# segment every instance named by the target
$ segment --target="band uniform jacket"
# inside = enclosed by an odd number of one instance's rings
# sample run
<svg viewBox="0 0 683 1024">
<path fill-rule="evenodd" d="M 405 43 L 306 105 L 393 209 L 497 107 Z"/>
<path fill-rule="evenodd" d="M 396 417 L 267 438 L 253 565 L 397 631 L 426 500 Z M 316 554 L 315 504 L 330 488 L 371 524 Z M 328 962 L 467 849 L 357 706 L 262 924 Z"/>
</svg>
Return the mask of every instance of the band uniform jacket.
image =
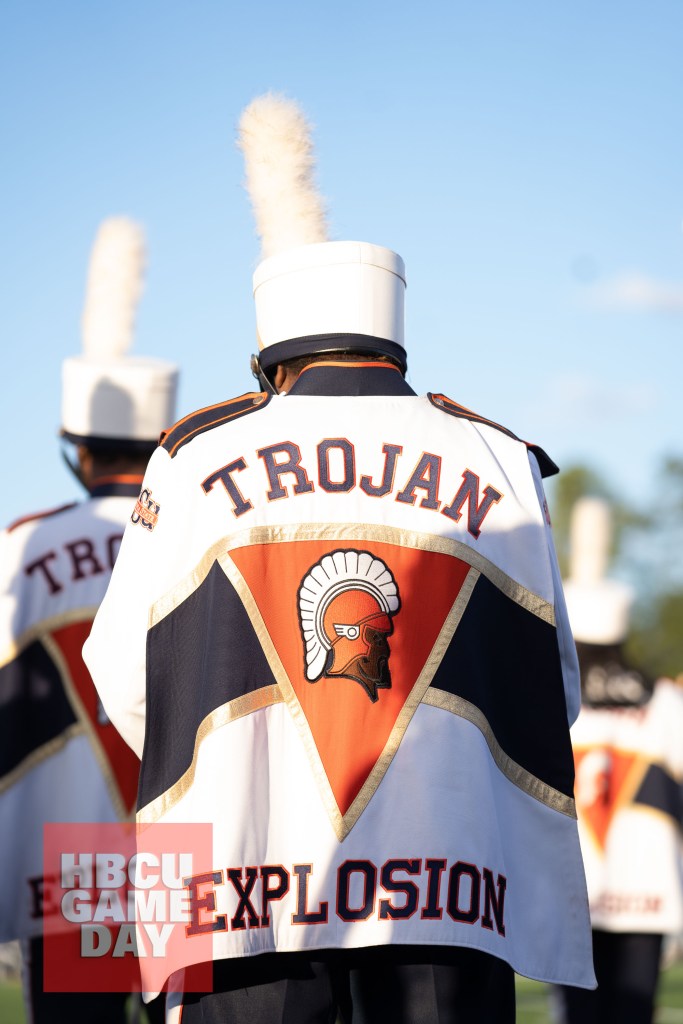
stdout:
<svg viewBox="0 0 683 1024">
<path fill-rule="evenodd" d="M 683 881 L 681 873 L 681 823 L 683 815 L 683 691 L 669 679 L 657 680 L 651 698 L 641 705 L 614 707 L 583 707 L 572 730 L 576 767 L 576 798 L 593 928 L 611 932 L 673 934 L 683 929 Z"/>
<path fill-rule="evenodd" d="M 411 944 L 472 947 L 493 954 L 532 978 L 593 987 L 588 909 L 575 815 L 569 723 L 579 712 L 579 678 L 542 490 L 539 462 L 554 472 L 548 457 L 442 395 L 416 395 L 393 366 L 330 362 L 306 368 L 288 395 L 249 394 L 187 417 L 170 431 L 154 454 L 108 590 L 83 653 L 108 714 L 142 760 L 138 822 L 212 823 L 214 857 L 202 890 L 202 931 L 209 929 L 214 959 L 269 952 Z M 186 962 L 200 958 L 187 938 Z"/>
<path fill-rule="evenodd" d="M 88 500 L 22 519 L 0 534 L 0 855 L 3 883 L 0 889 L 0 941 L 33 937 L 42 934 L 44 903 L 43 862 L 43 824 L 50 822 L 114 822 L 128 818 L 134 812 L 139 762 L 106 717 L 82 658 L 82 647 L 107 586 L 124 529 L 140 487 L 138 477 L 117 477 L 98 483 Z"/>
</svg>

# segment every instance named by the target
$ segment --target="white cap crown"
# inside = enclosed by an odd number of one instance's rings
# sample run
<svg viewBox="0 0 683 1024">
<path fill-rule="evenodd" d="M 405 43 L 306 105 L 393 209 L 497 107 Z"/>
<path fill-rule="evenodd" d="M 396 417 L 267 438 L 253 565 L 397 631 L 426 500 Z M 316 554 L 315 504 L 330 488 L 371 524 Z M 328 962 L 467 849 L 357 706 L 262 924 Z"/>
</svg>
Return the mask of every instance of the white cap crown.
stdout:
<svg viewBox="0 0 683 1024">
<path fill-rule="evenodd" d="M 402 258 L 388 249 L 362 242 L 339 241 L 301 246 L 278 254 L 262 262 L 256 270 L 253 280 L 259 348 L 263 351 L 272 345 L 294 339 L 336 334 L 364 335 L 389 341 L 404 347 L 404 314 L 405 270 Z"/>
<path fill-rule="evenodd" d="M 156 443 L 162 430 L 174 422 L 178 372 L 177 367 L 160 359 L 132 357 L 127 354 L 133 339 L 135 315 L 142 287 L 145 256 L 144 237 L 140 226 L 126 217 L 108 218 L 101 224 L 92 250 L 83 316 L 83 354 L 64 360 L 62 371 L 62 435 L 73 441 L 113 440 L 149 444 Z"/>
<path fill-rule="evenodd" d="M 178 374 L 177 367 L 159 359 L 136 357 L 106 360 L 73 357 L 64 361 L 62 371 L 62 433 L 71 440 L 111 439 L 152 443 L 157 442 L 161 431 L 174 423 Z"/>
<path fill-rule="evenodd" d="M 628 636 L 631 609 L 634 598 L 633 589 L 619 581 L 605 578 L 609 560 L 612 535 L 612 514 L 609 504 L 601 498 L 586 497 L 577 501 L 572 511 L 570 530 L 570 574 L 564 585 L 564 591 L 570 623 L 575 640 L 585 643 L 607 645 L 621 643 Z"/>
</svg>

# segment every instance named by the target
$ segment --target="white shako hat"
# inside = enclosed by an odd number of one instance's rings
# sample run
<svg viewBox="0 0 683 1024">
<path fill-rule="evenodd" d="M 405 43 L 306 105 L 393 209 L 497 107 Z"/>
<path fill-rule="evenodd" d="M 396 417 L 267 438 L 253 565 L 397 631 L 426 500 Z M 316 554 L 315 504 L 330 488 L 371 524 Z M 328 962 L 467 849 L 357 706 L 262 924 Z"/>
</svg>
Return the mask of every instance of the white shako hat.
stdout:
<svg viewBox="0 0 683 1024">
<path fill-rule="evenodd" d="M 609 504 L 601 498 L 585 497 L 576 502 L 572 511 L 570 530 L 570 574 L 563 586 L 571 628 L 576 641 L 589 644 L 602 645 L 619 644 L 627 638 L 630 624 L 630 613 L 634 598 L 633 590 L 624 583 L 605 577 L 609 559 L 612 536 L 612 514 Z"/>
<path fill-rule="evenodd" d="M 162 430 L 174 422 L 178 373 L 177 366 L 160 359 L 127 355 L 133 339 L 135 315 L 142 287 L 145 258 L 144 236 L 140 225 L 124 217 L 112 217 L 102 222 L 96 236 L 91 255 L 82 324 L 83 353 L 64 361 L 62 371 L 62 399 L 61 436 L 76 444 L 84 443 L 93 450 L 115 447 L 123 452 L 146 452 L 155 446 Z"/>
<path fill-rule="evenodd" d="M 358 241 L 328 241 L 324 204 L 314 184 L 314 159 L 310 128 L 300 108 L 292 101 L 269 93 L 252 101 L 240 118 L 239 143 L 245 158 L 246 184 L 254 212 L 263 258 L 253 277 L 260 364 L 265 372 L 285 360 L 309 354 L 344 350 L 378 352 L 393 358 L 405 373 L 404 317 L 405 269 L 401 256 L 386 248 Z"/>
</svg>

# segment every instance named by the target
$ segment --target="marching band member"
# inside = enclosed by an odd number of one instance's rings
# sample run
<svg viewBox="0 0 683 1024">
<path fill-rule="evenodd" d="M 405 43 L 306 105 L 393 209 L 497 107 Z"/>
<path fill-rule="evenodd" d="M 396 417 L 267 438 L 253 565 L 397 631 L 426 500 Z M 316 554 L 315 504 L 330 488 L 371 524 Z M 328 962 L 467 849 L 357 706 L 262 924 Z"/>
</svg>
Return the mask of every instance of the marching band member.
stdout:
<svg viewBox="0 0 683 1024">
<path fill-rule="evenodd" d="M 683 809 L 683 692 L 669 679 L 651 680 L 628 664 L 623 645 L 628 636 L 633 592 L 629 587 L 605 575 L 611 546 L 611 511 L 605 500 L 584 497 L 573 509 L 571 532 L 571 570 L 565 588 L 569 616 L 578 649 L 582 688 L 582 710 L 572 732 L 576 769 L 576 795 L 581 843 L 587 878 L 598 989 L 592 992 L 564 987 L 559 994 L 567 1024 L 648 1024 L 652 1020 L 663 936 L 680 931 L 683 924 L 683 888 L 681 876 L 681 813 Z"/>
<path fill-rule="evenodd" d="M 177 370 L 167 362 L 128 355 L 143 275 L 144 240 L 140 226 L 124 218 L 111 218 L 102 222 L 93 247 L 83 319 L 83 352 L 63 363 L 61 436 L 75 448 L 76 460 L 69 463 L 87 492 L 87 499 L 20 519 L 0 535 L 0 859 L 4 883 L 0 890 L 0 940 L 23 939 L 25 992 L 29 1021 L 123 1022 L 126 994 L 50 993 L 43 992 L 43 927 L 44 923 L 43 824 L 50 822 L 115 822 L 129 819 L 135 807 L 139 761 L 106 717 L 80 653 L 108 584 L 126 523 L 140 490 L 144 469 L 162 428 L 174 419 Z"/>
<path fill-rule="evenodd" d="M 589 915 L 575 819 L 569 726 L 579 707 L 578 674 L 540 478 L 557 470 L 545 453 L 439 392 L 417 396 L 405 379 L 404 262 L 395 252 L 366 242 L 327 240 L 323 208 L 312 184 L 312 151 L 305 118 L 293 103 L 269 95 L 254 101 L 241 118 L 241 140 L 264 256 L 253 277 L 259 351 L 252 364 L 263 388 L 180 420 L 153 455 L 143 485 L 157 507 L 153 529 L 128 525 L 119 561 L 84 654 L 106 709 L 143 762 L 138 815 L 141 824 L 212 822 L 213 860 L 197 878 L 202 905 L 188 931 L 186 964 L 199 957 L 194 937 L 210 941 L 215 991 L 182 995 L 182 1022 L 267 1022 L 390 1021 L 397 1023 L 514 1021 L 514 973 L 591 986 Z"/>
</svg>

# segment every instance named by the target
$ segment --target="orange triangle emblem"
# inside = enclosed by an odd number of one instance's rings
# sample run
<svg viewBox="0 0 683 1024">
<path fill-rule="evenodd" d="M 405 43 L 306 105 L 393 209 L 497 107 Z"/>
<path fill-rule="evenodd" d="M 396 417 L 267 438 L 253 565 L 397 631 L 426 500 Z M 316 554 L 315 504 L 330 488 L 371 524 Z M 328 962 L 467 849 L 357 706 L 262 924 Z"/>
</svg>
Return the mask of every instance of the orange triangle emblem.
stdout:
<svg viewBox="0 0 683 1024">
<path fill-rule="evenodd" d="M 50 635 L 50 652 L 55 660 L 70 702 L 77 718 L 87 735 L 103 773 L 114 806 L 121 819 L 127 818 L 135 808 L 139 770 L 139 760 L 106 717 L 98 698 L 96 690 L 81 654 L 83 646 L 91 631 L 92 621 L 86 620 L 55 629 Z"/>
<path fill-rule="evenodd" d="M 239 592 L 303 740 L 338 837 L 343 840 L 358 819 L 384 775 L 457 627 L 478 575 L 466 562 L 445 553 L 374 540 L 311 539 L 254 543 L 232 549 L 221 562 Z"/>
<path fill-rule="evenodd" d="M 615 749 L 607 746 L 590 748 L 575 748 L 574 753 L 576 773 L 576 801 L 578 814 L 600 850 L 604 851 L 610 826 L 615 814 L 632 800 L 643 778 L 648 763 L 634 753 Z"/>
</svg>

